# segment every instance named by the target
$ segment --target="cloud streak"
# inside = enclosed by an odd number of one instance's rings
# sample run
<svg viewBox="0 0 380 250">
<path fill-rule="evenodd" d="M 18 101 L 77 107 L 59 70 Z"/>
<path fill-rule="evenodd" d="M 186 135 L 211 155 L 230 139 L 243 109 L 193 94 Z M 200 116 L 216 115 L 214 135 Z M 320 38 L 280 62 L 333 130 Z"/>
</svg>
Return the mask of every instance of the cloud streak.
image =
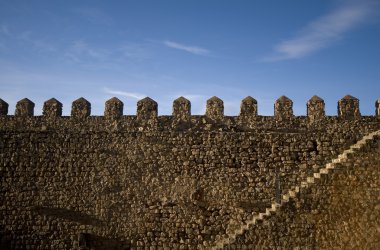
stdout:
<svg viewBox="0 0 380 250">
<path fill-rule="evenodd" d="M 3 48 L 5 48 L 7 44 L 9 45 L 19 41 L 25 44 L 26 44 L 39 52 L 55 52 L 56 48 L 48 41 L 42 38 L 34 38 L 37 36 L 33 34 L 33 32 L 29 30 L 20 32 L 21 33 L 17 33 L 13 30 L 10 30 L 8 26 L 4 24 L 3 24 L 1 25 L 0 26 L 0 39 L 2 39 L 1 43 Z"/>
<path fill-rule="evenodd" d="M 79 8 L 72 11 L 76 14 L 77 14 L 89 22 L 93 23 L 94 24 L 104 24 L 109 25 L 113 23 L 113 19 L 103 11 L 99 9 L 95 8 Z"/>
<path fill-rule="evenodd" d="M 376 6 L 378 2 L 367 0 L 363 0 L 359 1 L 348 1 L 345 5 L 341 6 L 330 13 L 308 24 L 298 35 L 291 39 L 283 41 L 274 47 L 274 54 L 263 59 L 263 61 L 269 62 L 293 59 L 301 58 L 319 50 L 328 47 L 334 42 L 342 38 L 345 33 L 362 23 L 366 20 Z"/>
<path fill-rule="evenodd" d="M 163 44 L 168 47 L 171 48 L 180 50 L 188 52 L 196 55 L 200 55 L 204 56 L 209 54 L 210 52 L 209 50 L 199 47 L 186 45 L 171 41 L 164 41 Z"/>
<path fill-rule="evenodd" d="M 146 95 L 138 93 L 122 91 L 116 90 L 112 90 L 108 88 L 104 88 L 104 91 L 108 94 L 110 94 L 120 96 L 130 97 L 138 100 L 142 99 L 146 97 Z"/>
<path fill-rule="evenodd" d="M 74 41 L 70 47 L 67 50 L 64 56 L 70 61 L 78 63 L 89 60 L 103 61 L 108 58 L 109 52 L 108 50 L 102 49 L 94 48 L 90 46 L 85 42 L 81 40 L 77 40 L 79 41 Z"/>
</svg>

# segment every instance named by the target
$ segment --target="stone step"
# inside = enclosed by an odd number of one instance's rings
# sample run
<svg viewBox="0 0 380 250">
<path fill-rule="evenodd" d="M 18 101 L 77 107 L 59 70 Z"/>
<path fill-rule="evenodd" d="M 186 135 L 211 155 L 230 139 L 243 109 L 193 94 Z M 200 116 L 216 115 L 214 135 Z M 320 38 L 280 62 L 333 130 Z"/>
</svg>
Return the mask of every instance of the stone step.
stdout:
<svg viewBox="0 0 380 250">
<path fill-rule="evenodd" d="M 271 208 L 266 208 L 265 216 L 270 216 L 272 211 Z"/>
<path fill-rule="evenodd" d="M 325 167 L 327 169 L 334 169 L 335 167 L 333 163 L 327 163 Z"/>
<path fill-rule="evenodd" d="M 360 149 L 362 145 L 360 144 L 356 144 L 354 145 L 353 145 L 349 148 L 352 149 Z"/>
<path fill-rule="evenodd" d="M 258 218 L 256 215 L 253 219 L 252 217 L 251 224 L 255 224 Z"/>
<path fill-rule="evenodd" d="M 367 144 L 368 140 L 373 140 L 374 136 L 380 136 L 380 130 L 371 133 L 365 136 L 359 141 L 346 150 L 336 158 L 331 161 L 331 162 L 326 164 L 325 167 L 319 169 L 319 172 L 313 173 L 313 176 L 306 177 L 306 181 L 302 181 L 300 185 L 290 189 L 287 194 L 282 195 L 282 199 L 280 204 L 276 203 L 271 203 L 271 208 L 266 208 L 266 213 L 260 213 L 252 218 L 251 220 L 236 230 L 232 234 L 228 234 L 226 239 L 225 238 L 214 246 L 218 249 L 221 249 L 225 246 L 235 241 L 236 236 L 240 234 L 244 233 L 244 231 L 249 229 L 250 225 L 253 225 L 259 221 L 262 221 L 266 216 L 270 216 L 270 214 L 276 212 L 279 207 L 283 204 L 289 201 L 291 197 L 296 197 L 296 194 L 300 192 L 300 188 L 306 188 L 315 183 L 315 179 L 320 179 L 322 174 L 328 174 L 330 169 L 334 169 L 339 163 L 346 162 L 348 159 L 349 154 L 353 154 Z"/>
<path fill-rule="evenodd" d="M 321 168 L 319 171 L 320 174 L 328 174 L 329 170 L 326 168 Z"/>
<path fill-rule="evenodd" d="M 259 213 L 258 218 L 255 220 L 263 220 L 265 216 L 265 213 Z"/>
<path fill-rule="evenodd" d="M 369 140 L 373 139 L 373 138 L 375 134 L 370 134 L 368 135 L 363 137 L 362 139 Z"/>
<path fill-rule="evenodd" d="M 355 152 L 351 149 L 348 149 L 344 151 L 348 154 L 351 154 Z"/>
<path fill-rule="evenodd" d="M 314 183 L 314 179 L 315 181 L 314 177 L 307 177 L 307 182 L 311 184 L 312 183 Z"/>
<path fill-rule="evenodd" d="M 283 194 L 285 195 L 282 195 L 282 200 L 286 201 L 287 203 L 289 200 L 289 196 L 287 194 Z"/>
<path fill-rule="evenodd" d="M 280 204 L 276 203 L 272 203 L 272 205 L 271 206 L 274 211 L 278 210 L 276 209 L 280 207 Z"/>
<path fill-rule="evenodd" d="M 341 159 L 337 158 L 336 158 L 332 160 L 332 163 L 340 163 L 341 161 Z"/>
<path fill-rule="evenodd" d="M 289 196 L 290 197 L 294 197 L 292 198 L 296 197 L 296 192 L 292 191 L 294 190 L 289 190 L 288 194 Z"/>
</svg>

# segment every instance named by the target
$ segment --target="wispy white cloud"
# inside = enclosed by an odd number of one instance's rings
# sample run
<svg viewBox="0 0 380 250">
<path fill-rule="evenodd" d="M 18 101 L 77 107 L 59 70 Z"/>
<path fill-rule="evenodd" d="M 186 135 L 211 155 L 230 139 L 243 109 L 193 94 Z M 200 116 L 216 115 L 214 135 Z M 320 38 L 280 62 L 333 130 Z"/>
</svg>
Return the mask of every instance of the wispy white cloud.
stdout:
<svg viewBox="0 0 380 250">
<path fill-rule="evenodd" d="M 95 8 L 79 8 L 72 11 L 76 14 L 77 14 L 89 22 L 96 24 L 108 24 L 106 25 L 112 24 L 113 20 L 111 17 L 102 10 Z"/>
<path fill-rule="evenodd" d="M 20 39 L 24 42 L 31 44 L 33 47 L 39 51 L 50 52 L 56 51 L 56 47 L 50 43 L 49 43 L 42 39 L 38 39 L 34 37 L 32 32 L 30 31 L 24 31 L 18 35 L 18 39 Z"/>
<path fill-rule="evenodd" d="M 377 1 L 367 0 L 356 0 L 354 1 L 344 1 L 342 6 L 339 7 L 330 13 L 312 22 L 299 32 L 299 34 L 292 39 L 283 41 L 274 47 L 274 54 L 263 59 L 263 61 L 271 62 L 272 61 L 277 61 L 300 58 L 308 55 L 316 51 L 327 47 L 337 40 L 342 38 L 345 33 L 362 23 L 371 14 L 378 3 Z"/>
<path fill-rule="evenodd" d="M 104 49 L 100 49 L 89 46 L 87 43 L 81 40 L 78 40 L 73 42 L 66 51 L 65 56 L 68 60 L 73 62 L 80 63 L 87 60 L 87 59 L 101 61 L 105 60 L 108 57 L 109 53 L 108 51 Z"/>
<path fill-rule="evenodd" d="M 164 41 L 163 44 L 168 47 L 171 48 L 172 48 L 185 51 L 190 53 L 198 55 L 202 55 L 204 56 L 209 54 L 210 52 L 209 50 L 199 47 L 186 45 L 171 41 Z"/>
<path fill-rule="evenodd" d="M 76 40 L 71 42 L 71 44 L 67 46 L 61 56 L 64 61 L 73 64 L 77 64 L 85 68 L 94 70 L 99 69 L 105 69 L 118 70 L 125 69 L 126 65 L 130 66 L 134 63 L 139 63 L 150 58 L 151 54 L 149 49 L 144 43 L 124 43 L 119 45 L 117 44 L 113 46 L 98 46 L 83 40 Z"/>
<path fill-rule="evenodd" d="M 104 92 L 108 93 L 106 94 L 111 94 L 113 95 L 129 97 L 140 100 L 141 99 L 145 98 L 148 95 L 146 95 L 139 93 L 123 91 L 108 89 L 110 88 L 104 88 Z"/>
<path fill-rule="evenodd" d="M 56 47 L 49 42 L 47 42 L 45 38 L 36 38 L 35 33 L 34 35 L 32 31 L 28 30 L 20 32 L 17 32 L 9 28 L 9 26 L 8 26 L 4 24 L 0 25 L 0 39 L 2 39 L 2 41 L 0 41 L 3 46 L 4 49 L 8 43 L 8 45 L 16 43 L 15 42 L 15 41 L 23 43 L 28 45 L 28 48 L 32 48 L 38 51 L 39 52 L 52 52 L 56 51 Z"/>
<path fill-rule="evenodd" d="M 123 45 L 117 50 L 121 52 L 121 55 L 128 59 L 131 59 L 141 61 L 150 58 L 150 54 L 147 48 L 144 44 L 131 43 L 127 43 Z"/>
</svg>

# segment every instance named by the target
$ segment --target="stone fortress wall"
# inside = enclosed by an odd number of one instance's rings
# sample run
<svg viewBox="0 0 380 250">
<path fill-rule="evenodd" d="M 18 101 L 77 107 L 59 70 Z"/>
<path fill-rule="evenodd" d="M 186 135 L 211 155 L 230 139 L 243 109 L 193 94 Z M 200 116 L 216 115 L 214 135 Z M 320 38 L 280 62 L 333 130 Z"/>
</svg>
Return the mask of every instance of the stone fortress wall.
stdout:
<svg viewBox="0 0 380 250">
<path fill-rule="evenodd" d="M 224 116 L 223 101 L 216 97 L 207 100 L 206 115 L 191 115 L 191 103 L 182 96 L 173 102 L 173 116 L 158 116 L 156 102 L 148 97 L 138 102 L 136 116 L 123 115 L 123 103 L 115 97 L 106 102 L 104 116 L 91 116 L 91 104 L 83 98 L 73 101 L 71 116 L 62 116 L 62 104 L 53 98 L 45 102 L 42 116 L 33 116 L 34 103 L 27 99 L 17 102 L 15 116 L 8 115 L 8 104 L 0 99 L 0 249 L 207 249 L 218 246 L 235 249 L 298 248 L 306 249 L 363 246 L 368 249 L 379 247 L 380 210 L 379 139 L 375 136 L 343 165 L 295 197 L 270 217 L 244 230 L 237 230 L 254 216 L 264 212 L 274 204 L 282 202 L 286 194 L 365 136 L 380 129 L 380 99 L 376 103 L 376 116 L 360 116 L 359 100 L 349 95 L 338 101 L 338 116 L 325 116 L 324 101 L 315 95 L 307 104 L 307 116 L 293 116 L 292 100 L 284 96 L 275 101 L 275 116 L 258 116 L 256 99 L 247 96 L 242 102 L 239 116 Z M 224 240 L 233 236 L 234 240 L 221 244 Z"/>
</svg>

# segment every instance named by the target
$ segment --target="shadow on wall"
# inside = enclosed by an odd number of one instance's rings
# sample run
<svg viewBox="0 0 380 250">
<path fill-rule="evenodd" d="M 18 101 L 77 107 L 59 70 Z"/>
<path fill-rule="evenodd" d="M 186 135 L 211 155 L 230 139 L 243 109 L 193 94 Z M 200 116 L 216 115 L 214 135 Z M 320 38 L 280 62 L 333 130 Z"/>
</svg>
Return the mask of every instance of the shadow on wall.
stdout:
<svg viewBox="0 0 380 250">
<path fill-rule="evenodd" d="M 78 236 L 78 248 L 76 249 L 83 250 L 100 250 L 107 249 L 111 250 L 112 249 L 123 250 L 127 250 L 131 249 L 130 244 L 128 244 L 120 240 L 116 239 L 111 239 L 104 237 L 96 235 L 85 233 L 80 233 Z"/>
<path fill-rule="evenodd" d="M 49 216 L 79 223 L 83 225 L 88 225 L 97 226 L 102 224 L 104 223 L 100 220 L 92 216 L 76 211 L 71 210 L 64 208 L 58 208 L 44 207 L 38 206 L 33 209 L 39 214 L 45 216 Z"/>
</svg>

